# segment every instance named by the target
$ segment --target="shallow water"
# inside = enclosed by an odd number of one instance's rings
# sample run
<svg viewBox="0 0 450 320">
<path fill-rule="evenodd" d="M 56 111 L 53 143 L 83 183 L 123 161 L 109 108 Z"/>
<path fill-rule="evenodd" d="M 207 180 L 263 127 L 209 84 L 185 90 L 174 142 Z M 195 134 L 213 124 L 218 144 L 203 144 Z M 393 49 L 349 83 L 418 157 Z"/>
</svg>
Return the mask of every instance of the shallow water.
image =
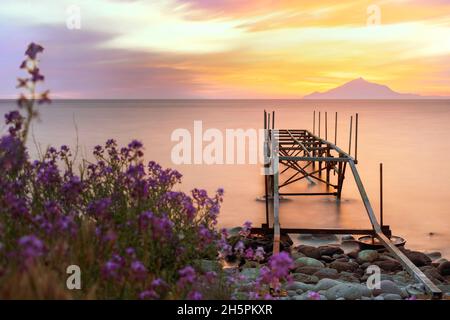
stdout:
<svg viewBox="0 0 450 320">
<path fill-rule="evenodd" d="M 181 190 L 188 190 L 195 186 L 212 192 L 219 187 L 225 188 L 225 199 L 220 218 L 221 226 L 234 226 L 248 220 L 259 226 L 264 220 L 264 203 L 255 200 L 263 194 L 264 187 L 259 165 L 174 165 L 170 157 L 172 148 L 176 143 L 170 140 L 172 131 L 178 128 L 193 129 L 193 120 L 202 120 L 204 131 L 208 128 L 227 129 L 257 129 L 263 126 L 263 109 L 276 110 L 276 127 L 281 128 L 312 128 L 312 110 L 328 111 L 329 119 L 328 139 L 334 141 L 334 113 L 338 110 L 338 145 L 347 150 L 348 146 L 349 116 L 355 112 L 359 113 L 358 169 L 375 211 L 379 213 L 379 162 L 384 164 L 384 221 L 391 226 L 393 233 L 406 238 L 408 247 L 419 250 L 442 252 L 444 256 L 450 257 L 450 172 L 446 166 L 450 161 L 450 101 L 343 101 L 230 100 L 196 101 L 84 101 L 58 102 L 41 108 L 41 120 L 33 126 L 35 140 L 42 146 L 67 144 L 79 146 L 82 154 L 88 154 L 94 145 L 102 143 L 112 137 L 124 144 L 135 138 L 143 141 L 146 147 L 146 158 L 158 161 L 165 166 L 176 168 L 184 175 Z M 298 197 L 281 203 L 281 227 L 324 227 L 369 228 L 370 224 L 351 175 L 348 169 L 343 191 L 342 201 L 338 202 L 332 197 Z M 0 112 L 5 113 L 13 103 L 4 101 L 0 105 Z M 311 188 L 305 183 L 300 183 L 294 190 Z M 36 149 L 30 139 L 30 149 Z"/>
</svg>

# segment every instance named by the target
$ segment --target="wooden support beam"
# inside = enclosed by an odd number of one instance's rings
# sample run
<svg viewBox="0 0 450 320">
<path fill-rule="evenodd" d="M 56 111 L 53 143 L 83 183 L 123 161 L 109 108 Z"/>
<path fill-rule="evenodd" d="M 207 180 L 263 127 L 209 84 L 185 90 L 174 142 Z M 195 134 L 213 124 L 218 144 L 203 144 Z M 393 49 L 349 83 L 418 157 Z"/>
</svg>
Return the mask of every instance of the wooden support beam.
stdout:
<svg viewBox="0 0 450 320">
<path fill-rule="evenodd" d="M 303 193 L 279 193 L 279 195 L 284 196 L 324 196 L 331 195 L 335 196 L 338 194 L 335 192 L 313 192 L 311 193 L 305 192 Z"/>
<path fill-rule="evenodd" d="M 289 233 L 294 234 L 342 234 L 363 235 L 375 235 L 373 229 L 352 229 L 336 228 L 338 229 L 330 228 L 280 228 L 280 234 L 287 234 Z M 273 232 L 273 228 L 265 229 L 267 228 L 259 228 L 255 227 L 251 229 L 252 233 L 258 233 L 267 232 L 271 235 Z"/>
<path fill-rule="evenodd" d="M 351 160 L 353 160 L 345 157 L 306 157 L 298 156 L 294 157 L 286 156 L 280 156 L 279 158 L 280 160 L 293 161 L 310 161 L 337 162 L 346 162 Z"/>
<path fill-rule="evenodd" d="M 417 280 L 425 285 L 425 287 L 432 297 L 432 299 L 442 299 L 442 291 L 410 260 L 407 257 L 402 251 L 398 248 L 381 232 L 377 232 L 376 236 L 379 240 L 389 252 L 395 256 L 409 274 L 411 275 Z"/>
</svg>

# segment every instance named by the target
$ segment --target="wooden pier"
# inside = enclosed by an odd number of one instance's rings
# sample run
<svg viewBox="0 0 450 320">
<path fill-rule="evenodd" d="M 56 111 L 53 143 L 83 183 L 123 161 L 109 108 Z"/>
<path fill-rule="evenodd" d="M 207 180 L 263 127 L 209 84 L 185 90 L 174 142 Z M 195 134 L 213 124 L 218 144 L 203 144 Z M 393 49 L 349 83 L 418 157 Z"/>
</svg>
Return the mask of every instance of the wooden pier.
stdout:
<svg viewBox="0 0 450 320">
<path fill-rule="evenodd" d="M 337 146 L 337 113 L 335 113 L 334 130 L 334 143 L 328 141 L 328 116 L 325 112 L 325 126 L 324 131 L 325 139 L 321 138 L 321 113 L 313 113 L 313 132 L 305 129 L 275 129 L 275 111 L 271 114 L 264 111 L 265 147 L 265 215 L 266 221 L 261 228 L 256 228 L 253 232 L 260 232 L 273 235 L 273 252 L 278 253 L 280 249 L 280 237 L 289 234 L 348 234 L 369 235 L 377 239 L 402 264 L 406 271 L 423 284 L 434 300 L 442 297 L 442 291 L 427 278 L 425 274 L 409 260 L 403 252 L 390 241 L 391 233 L 389 226 L 383 225 L 382 208 L 380 216 L 381 225 L 377 219 L 357 169 L 358 125 L 358 114 L 350 118 L 350 129 L 348 153 Z M 281 228 L 279 219 L 280 215 L 280 197 L 307 196 L 334 196 L 338 201 L 341 197 L 345 176 L 347 171 L 350 171 L 356 184 L 372 228 L 368 229 L 339 229 L 321 228 L 317 229 L 299 228 Z M 325 192 L 304 192 L 294 193 L 282 192 L 286 186 L 303 181 L 325 185 Z M 353 135 L 353 118 L 355 122 L 355 129 Z M 382 168 L 380 164 L 380 176 L 382 179 Z M 287 176 L 283 181 L 279 178 Z"/>
</svg>

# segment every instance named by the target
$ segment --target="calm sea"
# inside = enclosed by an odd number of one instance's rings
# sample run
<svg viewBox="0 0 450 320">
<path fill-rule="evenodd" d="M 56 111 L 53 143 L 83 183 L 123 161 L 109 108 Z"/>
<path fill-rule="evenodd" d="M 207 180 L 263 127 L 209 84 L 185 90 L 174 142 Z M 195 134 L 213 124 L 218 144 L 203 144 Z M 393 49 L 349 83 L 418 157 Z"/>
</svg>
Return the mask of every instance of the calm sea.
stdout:
<svg viewBox="0 0 450 320">
<path fill-rule="evenodd" d="M 445 257 L 450 257 L 450 133 L 450 101 L 313 101 L 291 100 L 190 100 L 182 101 L 156 100 L 149 101 L 60 101 L 41 108 L 40 121 L 35 123 L 33 129 L 35 141 L 43 148 L 49 145 L 58 146 L 64 144 L 80 147 L 80 154 L 88 155 L 93 147 L 112 137 L 124 145 L 132 139 L 140 139 L 146 147 L 146 159 L 159 161 L 163 166 L 175 168 L 183 174 L 183 182 L 179 189 L 186 191 L 194 187 L 204 188 L 211 192 L 220 187 L 225 188 L 225 199 L 220 218 L 220 224 L 227 227 L 238 225 L 248 220 L 259 226 L 264 220 L 264 204 L 255 200 L 263 194 L 264 187 L 259 165 L 174 165 L 171 160 L 171 150 L 175 143 L 171 141 L 171 133 L 178 128 L 185 128 L 192 131 L 194 120 L 202 120 L 204 130 L 209 128 L 226 129 L 257 129 L 263 127 L 263 109 L 276 110 L 276 127 L 281 128 L 312 128 L 312 110 L 322 111 L 322 127 L 324 111 L 328 111 L 329 121 L 328 139 L 334 141 L 334 112 L 338 112 L 338 133 L 337 144 L 347 151 L 350 115 L 359 113 L 358 169 L 375 211 L 379 213 L 379 162 L 384 164 L 384 222 L 390 225 L 394 234 L 406 238 L 408 247 L 419 250 L 440 251 Z M 344 185 L 342 201 L 338 202 L 332 197 L 299 197 L 281 203 L 281 227 L 328 227 L 369 228 L 370 224 L 349 170 Z M 3 114 L 14 104 L 4 100 L 0 105 L 0 110 Z M 300 183 L 294 190 L 307 189 L 307 185 Z M 33 152 L 37 149 L 30 138 L 30 147 Z"/>
</svg>

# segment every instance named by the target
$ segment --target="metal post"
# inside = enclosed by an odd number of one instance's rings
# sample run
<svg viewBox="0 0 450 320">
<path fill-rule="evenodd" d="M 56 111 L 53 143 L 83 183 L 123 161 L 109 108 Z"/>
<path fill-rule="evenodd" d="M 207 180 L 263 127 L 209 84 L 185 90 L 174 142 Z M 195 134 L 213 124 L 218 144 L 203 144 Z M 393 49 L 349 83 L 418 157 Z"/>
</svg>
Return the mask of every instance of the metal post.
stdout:
<svg viewBox="0 0 450 320">
<path fill-rule="evenodd" d="M 358 144 L 358 113 L 356 113 L 355 126 L 355 163 L 357 163 L 357 154 L 358 148 L 357 150 Z"/>
<path fill-rule="evenodd" d="M 321 113 L 319 110 L 318 121 L 318 135 L 320 138 L 321 124 Z"/>
<path fill-rule="evenodd" d="M 272 111 L 272 129 L 274 129 L 275 125 L 275 111 Z"/>
<path fill-rule="evenodd" d="M 330 179 L 330 162 L 327 161 L 326 164 L 326 175 L 327 189 L 329 189 L 330 185 L 329 187 Z M 328 145 L 326 155 L 328 157 L 330 157 L 330 148 Z"/>
<path fill-rule="evenodd" d="M 267 129 L 267 113 L 265 109 L 264 112 L 264 129 Z"/>
<path fill-rule="evenodd" d="M 380 223 L 381 229 L 383 226 L 383 165 L 384 164 L 380 163 Z"/>
<path fill-rule="evenodd" d="M 353 120 L 353 116 L 351 116 L 350 121 L 350 126 L 349 141 L 349 150 L 348 154 L 351 155 L 351 151 L 352 135 L 352 128 Z"/>
<path fill-rule="evenodd" d="M 327 140 L 327 125 L 328 127 L 327 122 L 327 112 L 325 112 L 325 140 Z"/>
<path fill-rule="evenodd" d="M 315 134 L 315 124 L 316 112 L 314 109 L 313 114 L 313 134 Z"/>
<path fill-rule="evenodd" d="M 337 122 L 338 114 L 336 111 L 335 116 L 335 135 L 334 144 L 337 145 Z"/>
</svg>

